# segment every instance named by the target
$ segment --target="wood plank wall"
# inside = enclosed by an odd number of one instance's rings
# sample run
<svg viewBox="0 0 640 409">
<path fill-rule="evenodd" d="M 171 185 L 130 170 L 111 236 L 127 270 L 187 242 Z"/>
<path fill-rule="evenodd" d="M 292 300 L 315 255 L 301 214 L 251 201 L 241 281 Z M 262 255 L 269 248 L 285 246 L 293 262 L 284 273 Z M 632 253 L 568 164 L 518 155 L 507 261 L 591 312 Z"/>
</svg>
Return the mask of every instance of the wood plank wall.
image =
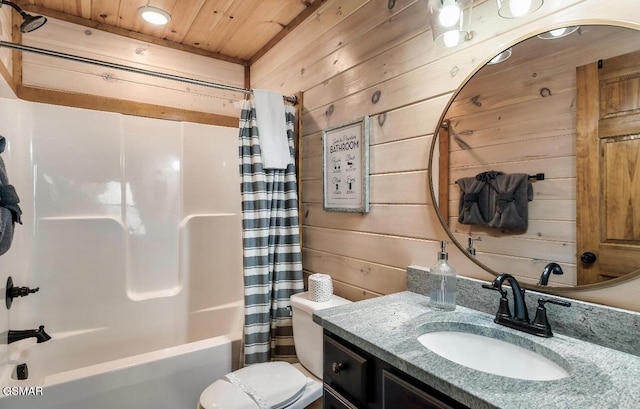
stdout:
<svg viewBox="0 0 640 409">
<path fill-rule="evenodd" d="M 4 79 L 10 86 L 14 86 L 12 73 L 9 69 L 13 64 L 13 54 L 11 50 L 7 48 L 0 48 L 0 73 Z M 12 13 L 10 7 L 0 8 L 0 37 L 1 41 L 12 42 Z"/>
<path fill-rule="evenodd" d="M 0 49 L 0 60 L 12 73 L 18 97 L 27 100 L 145 116 L 237 127 L 239 111 L 233 103 L 244 98 L 244 93 L 221 90 L 201 85 L 175 81 L 126 71 L 27 52 L 19 52 L 20 60 L 12 62 L 6 55 L 6 49 Z M 245 88 L 245 66 L 234 62 L 225 61 L 141 41 L 94 29 L 49 17 L 47 24 L 41 29 L 22 35 L 22 44 L 95 60 L 235 87 Z M 2 9 L 0 20 L 2 38 L 7 37 L 5 20 L 8 7 Z"/>
<path fill-rule="evenodd" d="M 459 86 L 479 67 L 499 51 L 529 36 L 558 26 L 562 22 L 584 19 L 614 19 L 634 28 L 640 27 L 640 2 L 625 0 L 617 11 L 598 0 L 549 1 L 533 15 L 523 19 L 503 19 L 498 16 L 494 1 L 475 1 L 472 18 L 474 39 L 454 49 L 440 49 L 434 45 L 429 27 L 425 0 L 398 0 L 390 11 L 387 0 L 328 0 L 313 18 L 304 22 L 279 44 L 251 66 L 252 87 L 277 90 L 285 94 L 304 91 L 303 123 L 302 194 L 303 265 L 306 273 L 328 273 L 333 277 L 337 294 L 356 300 L 403 290 L 406 286 L 405 268 L 409 265 L 431 266 L 435 261 L 439 240 L 446 238 L 431 202 L 427 180 L 429 146 L 444 109 Z M 321 131 L 328 127 L 358 120 L 365 115 L 371 115 L 371 211 L 367 215 L 327 212 L 322 210 L 322 165 Z M 454 247 L 450 245 L 450 261 L 462 275 L 484 279 L 491 277 L 470 261 Z M 375 92 L 381 93 L 376 103 L 372 97 Z"/>
</svg>

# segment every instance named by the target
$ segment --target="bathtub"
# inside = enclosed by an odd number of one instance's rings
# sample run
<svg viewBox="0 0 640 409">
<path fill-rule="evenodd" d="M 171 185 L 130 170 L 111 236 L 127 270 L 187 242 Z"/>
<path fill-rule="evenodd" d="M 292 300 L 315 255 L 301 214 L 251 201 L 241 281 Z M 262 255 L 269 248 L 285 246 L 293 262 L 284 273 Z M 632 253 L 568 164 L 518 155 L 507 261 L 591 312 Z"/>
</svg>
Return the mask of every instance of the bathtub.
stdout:
<svg viewBox="0 0 640 409">
<path fill-rule="evenodd" d="M 203 340 L 76 369 L 21 381 L 12 379 L 4 382 L 0 391 L 0 408 L 7 409 L 110 409 L 116 408 L 147 409 L 169 408 L 174 409 L 187 409 L 196 408 L 200 394 L 213 381 L 234 369 L 238 357 L 241 333 L 236 333 Z"/>
</svg>

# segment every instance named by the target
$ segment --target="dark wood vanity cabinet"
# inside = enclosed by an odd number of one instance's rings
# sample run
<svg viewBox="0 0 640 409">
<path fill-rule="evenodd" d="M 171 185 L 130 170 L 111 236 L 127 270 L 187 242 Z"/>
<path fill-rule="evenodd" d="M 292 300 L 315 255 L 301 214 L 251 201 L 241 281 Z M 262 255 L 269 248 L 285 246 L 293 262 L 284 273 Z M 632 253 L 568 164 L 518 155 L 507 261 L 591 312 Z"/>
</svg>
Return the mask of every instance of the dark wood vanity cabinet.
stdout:
<svg viewBox="0 0 640 409">
<path fill-rule="evenodd" d="M 448 409 L 468 408 L 434 389 L 392 367 L 392 366 L 360 349 L 325 330 L 324 341 L 324 353 L 323 374 L 324 386 L 323 409 Z"/>
</svg>

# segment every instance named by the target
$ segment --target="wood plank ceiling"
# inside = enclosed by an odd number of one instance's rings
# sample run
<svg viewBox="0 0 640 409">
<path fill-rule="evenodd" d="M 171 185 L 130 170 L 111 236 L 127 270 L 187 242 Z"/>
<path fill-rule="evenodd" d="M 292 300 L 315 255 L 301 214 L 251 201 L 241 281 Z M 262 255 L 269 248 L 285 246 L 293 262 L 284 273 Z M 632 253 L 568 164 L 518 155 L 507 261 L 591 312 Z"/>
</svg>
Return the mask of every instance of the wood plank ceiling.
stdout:
<svg viewBox="0 0 640 409">
<path fill-rule="evenodd" d="M 281 37 L 315 11 L 324 0 L 264 0 L 25 0 L 15 2 L 26 11 L 35 14 L 41 14 L 140 39 L 156 39 L 168 46 L 195 51 L 215 57 L 242 62 L 253 62 Z M 138 14 L 138 8 L 147 5 L 157 7 L 167 11 L 171 16 L 171 21 L 166 26 L 155 26 L 144 21 Z"/>
</svg>

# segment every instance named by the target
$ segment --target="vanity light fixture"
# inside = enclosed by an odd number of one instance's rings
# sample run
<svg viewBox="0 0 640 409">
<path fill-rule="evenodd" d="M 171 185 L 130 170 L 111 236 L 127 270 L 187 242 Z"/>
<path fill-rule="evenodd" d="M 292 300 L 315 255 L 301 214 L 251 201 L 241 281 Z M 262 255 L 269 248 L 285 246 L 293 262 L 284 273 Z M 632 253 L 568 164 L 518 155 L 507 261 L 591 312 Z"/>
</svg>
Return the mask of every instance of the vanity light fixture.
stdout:
<svg viewBox="0 0 640 409">
<path fill-rule="evenodd" d="M 569 35 L 579 30 L 580 26 L 570 26 L 568 27 L 564 27 L 552 30 L 539 34 L 537 37 L 541 39 L 556 39 L 564 37 Z"/>
<path fill-rule="evenodd" d="M 512 54 L 512 50 L 513 49 L 509 48 L 493 57 L 488 63 L 487 61 L 487 65 L 491 65 L 499 63 L 504 61 L 508 59 Z"/>
<path fill-rule="evenodd" d="M 465 40 L 470 39 L 472 34 L 470 28 L 471 13 L 473 0 L 429 0 L 428 7 L 430 23 L 434 40 L 438 46 L 449 48 L 462 44 Z"/>
<path fill-rule="evenodd" d="M 169 13 L 159 8 L 151 6 L 143 6 L 138 9 L 138 12 L 143 19 L 148 22 L 155 25 L 165 25 L 172 19 Z"/>
<path fill-rule="evenodd" d="M 544 4 L 544 0 L 497 0 L 498 14 L 504 18 L 516 18 L 523 17 L 536 11 Z"/>
</svg>

